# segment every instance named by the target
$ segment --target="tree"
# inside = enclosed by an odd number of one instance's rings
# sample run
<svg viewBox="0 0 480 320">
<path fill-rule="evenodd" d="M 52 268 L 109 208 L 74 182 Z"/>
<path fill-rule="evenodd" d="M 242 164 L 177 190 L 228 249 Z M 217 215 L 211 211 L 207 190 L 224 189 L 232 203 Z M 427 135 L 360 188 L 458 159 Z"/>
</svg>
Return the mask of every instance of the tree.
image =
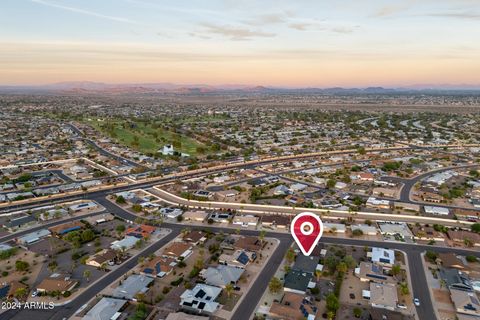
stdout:
<svg viewBox="0 0 480 320">
<path fill-rule="evenodd" d="M 270 292 L 275 293 L 273 294 L 280 293 L 283 288 L 283 285 L 281 281 L 277 277 L 273 277 L 270 281 L 269 284 L 269 288 Z"/>
<path fill-rule="evenodd" d="M 471 225 L 471 231 L 475 232 L 476 233 L 480 233 L 480 223 L 475 223 Z"/>
<path fill-rule="evenodd" d="M 234 286 L 230 283 L 225 286 L 225 291 L 227 295 L 227 297 L 230 297 L 234 289 Z"/>
<path fill-rule="evenodd" d="M 116 231 L 119 235 L 120 234 L 124 232 L 126 228 L 125 225 L 121 224 L 116 227 Z"/>
<path fill-rule="evenodd" d="M 265 230 L 261 230 L 258 237 L 261 242 L 261 243 L 263 247 L 263 242 L 265 238 L 266 232 Z"/>
<path fill-rule="evenodd" d="M 343 261 L 347 266 L 349 269 L 353 269 L 357 264 L 357 261 L 350 255 L 346 255 L 343 259 Z"/>
<path fill-rule="evenodd" d="M 293 263 L 293 262 L 295 259 L 295 253 L 293 249 L 291 248 L 289 248 L 286 253 L 285 259 L 286 259 L 288 263 Z"/>
<path fill-rule="evenodd" d="M 400 274 L 401 270 L 401 266 L 399 264 L 395 264 L 394 266 L 393 264 L 391 271 L 392 271 L 392 275 L 396 276 L 396 275 Z"/>
<path fill-rule="evenodd" d="M 326 300 L 326 304 L 327 310 L 332 312 L 335 313 L 338 309 L 340 305 L 339 306 L 339 301 L 337 297 L 334 293 L 331 293 L 327 295 Z"/>
<path fill-rule="evenodd" d="M 360 229 L 355 229 L 352 231 L 352 235 L 356 237 L 361 236 L 363 235 L 363 231 Z"/>
<path fill-rule="evenodd" d="M 337 264 L 336 269 L 339 273 L 346 273 L 348 270 L 348 268 L 345 262 L 341 262 Z"/>
<path fill-rule="evenodd" d="M 117 195 L 116 202 L 116 203 L 121 204 L 125 204 L 126 202 L 125 198 L 123 196 L 119 195 L 118 197 Z"/>
<path fill-rule="evenodd" d="M 17 288 L 14 294 L 15 297 L 17 298 L 21 298 L 26 296 L 27 294 L 27 289 L 24 287 L 19 287 L 21 288 Z"/>
<path fill-rule="evenodd" d="M 409 290 L 408 286 L 406 282 L 402 282 L 400 285 L 400 291 L 402 295 L 407 295 L 409 294 Z"/>
<path fill-rule="evenodd" d="M 335 187 L 336 183 L 337 182 L 333 179 L 328 179 L 326 184 L 327 188 L 331 189 Z"/>
<path fill-rule="evenodd" d="M 21 272 L 26 271 L 29 269 L 29 263 L 25 261 L 19 260 L 18 259 L 15 263 L 15 266 L 16 270 Z"/>
<path fill-rule="evenodd" d="M 466 258 L 467 262 L 472 262 L 470 263 L 474 262 L 477 262 L 478 260 L 475 256 L 471 255 L 467 255 Z"/>
<path fill-rule="evenodd" d="M 84 269 L 83 276 L 87 281 L 88 282 L 89 282 L 91 274 L 91 271 L 87 269 L 85 271 Z"/>
<path fill-rule="evenodd" d="M 82 242 L 88 242 L 93 240 L 95 236 L 94 232 L 90 229 L 89 229 L 82 231 L 81 236 Z"/>
</svg>

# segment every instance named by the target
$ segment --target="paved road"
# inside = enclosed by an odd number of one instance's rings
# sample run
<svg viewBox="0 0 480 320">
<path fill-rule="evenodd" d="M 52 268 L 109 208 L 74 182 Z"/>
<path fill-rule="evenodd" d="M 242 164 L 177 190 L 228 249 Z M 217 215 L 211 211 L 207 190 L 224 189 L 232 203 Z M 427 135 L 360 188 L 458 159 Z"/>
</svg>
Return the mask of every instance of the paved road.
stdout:
<svg viewBox="0 0 480 320">
<path fill-rule="evenodd" d="M 465 165 L 448 167 L 434 170 L 421 174 L 411 179 L 399 179 L 404 185 L 401 190 L 400 197 L 400 201 L 404 202 L 408 202 L 412 203 L 421 204 L 421 202 L 411 201 L 410 198 L 410 194 L 413 187 L 416 183 L 434 174 L 455 169 L 459 169 L 475 167 L 479 167 L 479 164 L 472 164 L 470 165 Z"/>
<path fill-rule="evenodd" d="M 80 216 L 72 217 L 43 224 L 39 226 L 33 227 L 26 230 L 24 230 L 9 234 L 2 237 L 0 237 L 0 243 L 6 242 L 27 234 L 43 229 L 50 228 L 50 227 L 65 223 L 76 220 L 78 220 L 97 215 L 108 212 L 109 211 L 102 210 L 104 211 L 95 212 L 88 214 Z"/>
<path fill-rule="evenodd" d="M 435 247 L 431 246 L 400 243 L 388 243 L 384 242 L 332 237 L 323 237 L 321 241 L 326 243 L 361 246 L 377 246 L 406 251 L 408 256 L 409 266 L 411 271 L 414 296 L 418 298 L 423 302 L 417 310 L 421 319 L 434 319 L 429 316 L 434 314 L 426 280 L 420 260 L 420 252 L 427 250 L 432 250 L 440 252 L 455 252 L 461 254 L 472 254 L 480 258 L 480 252 L 444 247 Z M 8 319 L 29 320 L 34 316 L 36 320 L 51 319 L 55 320 L 70 316 L 97 294 L 116 279 L 134 267 L 137 262 L 138 256 L 146 256 L 156 251 L 178 235 L 184 226 L 180 224 L 164 224 L 163 227 L 173 230 L 170 234 L 127 262 L 116 270 L 111 272 L 104 278 L 91 286 L 70 303 L 62 307 L 58 307 L 52 310 L 32 311 L 25 310 L 18 312 L 12 311 L 0 315 L 0 320 Z M 245 319 L 247 315 L 253 314 L 257 304 L 268 285 L 269 281 L 278 268 L 285 253 L 292 240 L 288 233 L 278 233 L 270 232 L 266 236 L 276 238 L 281 242 L 267 265 L 256 280 L 250 291 L 234 313 L 232 319 Z M 96 200 L 109 211 L 119 217 L 129 220 L 133 220 L 137 217 L 103 198 Z M 216 233 L 222 232 L 229 233 L 235 231 L 232 229 L 207 226 L 202 226 L 197 228 L 209 229 Z M 258 231 L 250 230 L 241 230 L 242 235 L 258 235 Z M 414 272 L 419 269 L 422 272 Z"/>
<path fill-rule="evenodd" d="M 90 144 L 93 147 L 98 150 L 101 154 L 106 156 L 117 160 L 123 163 L 136 167 L 140 166 L 142 166 L 137 163 L 133 161 L 113 153 L 103 148 L 97 144 L 94 140 L 87 138 L 83 136 L 83 132 L 73 125 L 68 123 L 69 124 L 66 124 L 79 138 L 84 140 Z"/>
</svg>

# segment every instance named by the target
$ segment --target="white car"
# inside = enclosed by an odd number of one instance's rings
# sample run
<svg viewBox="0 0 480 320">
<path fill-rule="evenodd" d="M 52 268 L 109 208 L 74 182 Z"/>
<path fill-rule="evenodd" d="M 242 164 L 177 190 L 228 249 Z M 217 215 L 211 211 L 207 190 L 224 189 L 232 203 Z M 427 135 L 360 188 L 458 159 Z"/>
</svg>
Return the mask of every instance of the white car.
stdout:
<svg viewBox="0 0 480 320">
<path fill-rule="evenodd" d="M 36 290 L 32 292 L 31 297 L 36 297 L 38 293 Z"/>
<path fill-rule="evenodd" d="M 414 301 L 415 306 L 418 306 L 416 307 L 420 306 L 420 302 L 418 298 L 414 298 L 413 303 Z"/>
</svg>

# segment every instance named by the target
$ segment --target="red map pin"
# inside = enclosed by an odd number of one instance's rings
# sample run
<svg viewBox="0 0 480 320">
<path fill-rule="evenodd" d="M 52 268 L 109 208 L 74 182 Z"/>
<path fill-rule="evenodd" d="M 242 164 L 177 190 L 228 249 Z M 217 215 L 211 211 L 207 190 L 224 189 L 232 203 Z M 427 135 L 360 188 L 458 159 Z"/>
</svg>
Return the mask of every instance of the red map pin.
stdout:
<svg viewBox="0 0 480 320">
<path fill-rule="evenodd" d="M 292 235 L 302 252 L 305 256 L 309 256 L 312 252 L 320 239 L 323 233 L 323 224 L 319 216 L 313 213 L 307 212 L 303 212 L 294 217 L 290 227 Z"/>
</svg>

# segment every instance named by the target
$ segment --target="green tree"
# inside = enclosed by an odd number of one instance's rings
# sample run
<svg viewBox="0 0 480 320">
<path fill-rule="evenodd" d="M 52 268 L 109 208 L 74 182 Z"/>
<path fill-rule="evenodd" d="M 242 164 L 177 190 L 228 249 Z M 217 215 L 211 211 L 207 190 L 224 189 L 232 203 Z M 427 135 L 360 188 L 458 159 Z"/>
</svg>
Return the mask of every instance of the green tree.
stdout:
<svg viewBox="0 0 480 320">
<path fill-rule="evenodd" d="M 356 307 L 353 309 L 353 313 L 354 317 L 359 318 L 360 318 L 360 317 L 362 313 L 362 312 L 361 308 Z"/>
<path fill-rule="evenodd" d="M 471 231 L 475 232 L 476 233 L 480 233 L 480 223 L 475 223 L 471 225 Z"/>
<path fill-rule="evenodd" d="M 25 261 L 19 260 L 18 259 L 15 263 L 15 266 L 16 270 L 21 272 L 26 271 L 29 269 L 29 263 Z"/>
<path fill-rule="evenodd" d="M 87 281 L 88 282 L 89 282 L 91 274 L 91 271 L 87 269 L 85 271 L 84 269 L 83 276 Z"/>
<path fill-rule="evenodd" d="M 227 297 L 231 298 L 230 297 L 234 289 L 234 286 L 230 283 L 225 286 L 225 291 L 227 295 Z"/>
<path fill-rule="evenodd" d="M 327 310 L 332 312 L 335 313 L 339 308 L 339 301 L 337 297 L 334 293 L 331 293 L 327 295 L 326 300 L 326 304 Z"/>
<path fill-rule="evenodd" d="M 269 284 L 269 288 L 270 292 L 274 293 L 275 294 L 280 293 L 283 288 L 283 285 L 281 281 L 277 277 L 273 277 L 270 281 Z"/>
<path fill-rule="evenodd" d="M 401 266 L 398 264 L 394 264 L 396 265 L 393 265 L 391 270 L 393 275 L 395 276 L 399 274 L 400 274 L 401 270 Z"/>
</svg>

